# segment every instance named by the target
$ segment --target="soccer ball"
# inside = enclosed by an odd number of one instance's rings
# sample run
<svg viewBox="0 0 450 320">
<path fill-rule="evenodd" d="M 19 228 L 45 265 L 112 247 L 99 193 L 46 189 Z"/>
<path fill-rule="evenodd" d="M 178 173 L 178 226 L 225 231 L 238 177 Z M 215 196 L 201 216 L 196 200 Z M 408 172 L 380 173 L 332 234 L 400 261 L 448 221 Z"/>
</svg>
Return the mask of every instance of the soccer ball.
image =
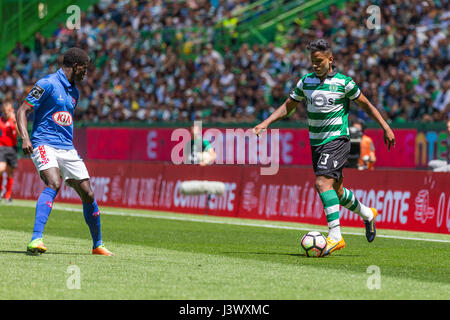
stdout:
<svg viewBox="0 0 450 320">
<path fill-rule="evenodd" d="M 327 244 L 326 238 L 320 232 L 314 231 L 310 231 L 302 237 L 301 242 L 301 246 L 304 252 L 307 257 L 318 257 L 322 256 L 325 251 Z"/>
</svg>

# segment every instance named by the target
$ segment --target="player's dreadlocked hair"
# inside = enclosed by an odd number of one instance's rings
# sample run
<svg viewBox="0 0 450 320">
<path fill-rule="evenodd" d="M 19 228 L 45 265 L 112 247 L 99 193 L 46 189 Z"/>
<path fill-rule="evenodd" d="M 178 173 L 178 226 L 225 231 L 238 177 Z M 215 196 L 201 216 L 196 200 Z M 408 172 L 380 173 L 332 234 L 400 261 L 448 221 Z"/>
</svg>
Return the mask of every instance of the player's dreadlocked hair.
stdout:
<svg viewBox="0 0 450 320">
<path fill-rule="evenodd" d="M 325 40 L 323 39 L 319 39 L 311 42 L 306 47 L 311 53 L 319 51 L 322 52 L 331 52 L 331 47 L 329 43 Z"/>
<path fill-rule="evenodd" d="M 83 50 L 79 48 L 75 47 L 71 48 L 69 48 L 65 53 L 63 57 L 63 65 L 67 67 L 72 67 L 75 63 L 78 65 L 84 65 L 88 64 L 89 60 L 89 57 L 87 53 Z"/>
</svg>

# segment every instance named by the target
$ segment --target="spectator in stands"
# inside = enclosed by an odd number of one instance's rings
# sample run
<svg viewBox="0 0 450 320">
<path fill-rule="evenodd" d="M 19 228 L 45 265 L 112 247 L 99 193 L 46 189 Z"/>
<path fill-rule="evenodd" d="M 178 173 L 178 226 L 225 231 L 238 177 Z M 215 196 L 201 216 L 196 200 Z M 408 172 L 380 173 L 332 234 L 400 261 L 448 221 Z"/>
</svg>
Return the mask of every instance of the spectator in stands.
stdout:
<svg viewBox="0 0 450 320">
<path fill-rule="evenodd" d="M 153 0 L 149 1 L 120 1 L 102 0 L 84 15 L 81 30 L 67 30 L 62 24 L 49 39 L 36 33 L 34 51 L 19 43 L 7 58 L 6 69 L 0 72 L 0 102 L 8 94 L 17 108 L 32 85 L 43 75 L 57 71 L 59 53 L 72 46 L 82 47 L 89 52 L 92 64 L 89 70 L 90 77 L 83 88 L 85 100 L 80 102 L 75 115 L 76 120 L 100 122 L 137 121 L 151 122 L 192 120 L 205 115 L 215 123 L 232 117 L 236 121 L 254 121 L 269 114 L 278 96 L 288 94 L 295 84 L 297 74 L 306 74 L 311 67 L 305 49 L 305 44 L 320 35 L 326 35 L 335 49 L 335 59 L 338 67 L 354 78 L 377 108 L 392 122 L 421 121 L 441 121 L 450 116 L 449 97 L 450 66 L 448 5 L 444 0 L 395 3 L 391 1 L 381 9 L 383 29 L 373 31 L 365 26 L 367 1 L 350 3 L 344 8 L 330 7 L 329 13 L 319 13 L 309 29 L 297 24 L 287 29 L 285 47 L 279 49 L 272 43 L 265 45 L 228 45 L 212 41 L 213 27 L 231 19 L 232 30 L 239 24 L 230 13 L 249 4 L 248 0 L 233 0 L 221 1 L 193 0 L 186 2 Z M 299 113 L 286 121 L 306 120 L 305 114 Z M 257 91 L 263 91 L 263 101 L 254 97 Z M 358 117 L 365 116 L 352 107 L 351 112 Z M 211 105 L 206 106 L 204 101 L 210 101 Z M 214 44 L 224 48 L 220 51 Z"/>
</svg>

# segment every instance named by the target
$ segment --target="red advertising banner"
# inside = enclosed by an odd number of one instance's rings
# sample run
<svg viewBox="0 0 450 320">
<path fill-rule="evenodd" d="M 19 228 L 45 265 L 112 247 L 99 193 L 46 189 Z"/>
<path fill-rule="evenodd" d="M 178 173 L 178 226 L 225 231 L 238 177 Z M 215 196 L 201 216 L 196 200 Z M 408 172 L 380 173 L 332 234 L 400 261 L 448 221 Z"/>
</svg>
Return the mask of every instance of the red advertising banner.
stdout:
<svg viewBox="0 0 450 320">
<path fill-rule="evenodd" d="M 393 129 L 396 141 L 396 146 L 389 151 L 384 143 L 383 132 L 381 129 L 367 129 L 365 133 L 368 136 L 372 139 L 375 147 L 376 161 L 375 166 L 378 167 L 416 168 L 415 159 L 415 141 L 417 130 L 415 129 Z"/>
<path fill-rule="evenodd" d="M 86 161 L 91 177 L 91 183 L 99 205 L 137 208 L 258 219 L 289 221 L 327 225 L 320 199 L 314 187 L 314 175 L 312 169 L 281 167 L 276 175 L 261 175 L 259 166 L 219 165 L 207 166 L 158 164 L 115 161 Z M 353 169 L 345 169 L 345 186 L 353 191 L 362 204 L 378 209 L 377 228 L 441 233 L 450 234 L 450 173 L 436 173 L 429 171 L 404 170 L 400 171 L 389 170 L 361 171 Z M 44 187 L 31 160 L 21 159 L 15 174 L 15 182 L 13 190 L 13 198 L 34 200 L 38 198 Z M 220 181 L 226 184 L 226 193 L 222 196 L 213 195 L 209 198 L 205 195 L 188 196 L 180 194 L 180 184 L 187 180 L 199 180 Z M 340 212 L 341 226 L 363 227 L 362 221 L 360 217 L 344 208 Z M 81 203 L 77 194 L 69 187 L 63 185 L 55 201 Z"/>
<path fill-rule="evenodd" d="M 355 196 L 362 204 L 378 209 L 377 227 L 381 228 L 442 233 L 450 233 L 450 174 L 419 171 L 359 171 L 355 169 L 345 169 L 345 186 L 354 192 Z M 314 187 L 314 175 L 311 169 L 301 168 L 281 168 L 276 176 L 261 176 L 256 169 L 248 168 L 244 174 L 241 205 L 238 217 L 277 220 L 292 221 L 327 225 L 320 199 Z M 362 226 L 362 218 L 350 211 L 341 207 L 340 216 L 342 226 Z"/>
<path fill-rule="evenodd" d="M 183 147 L 188 141 L 185 135 L 190 135 L 187 128 L 174 129 L 170 128 L 143 129 L 139 128 L 87 128 L 85 132 L 80 132 L 79 136 L 90 142 L 82 147 L 82 156 L 89 160 L 113 160 L 132 161 L 139 160 L 174 163 L 172 154 L 173 150 L 180 150 L 181 157 Z M 219 129 L 203 128 L 203 137 L 211 141 L 218 155 L 217 164 L 258 164 L 259 162 L 256 156 L 259 152 L 258 140 L 250 129 Z M 377 158 L 376 167 L 395 167 L 412 168 L 416 167 L 416 129 L 401 129 L 395 130 L 396 140 L 396 147 L 388 152 L 383 139 L 383 131 L 379 129 L 368 129 L 366 134 L 373 139 Z M 271 134 L 276 131 L 270 130 L 267 141 L 268 157 L 272 154 L 275 147 L 279 148 L 279 165 L 311 165 L 311 153 L 309 141 L 309 134 L 307 129 L 278 129 L 278 136 L 271 140 Z M 77 146 L 83 144 L 78 141 Z"/>
<path fill-rule="evenodd" d="M 161 164 L 143 164 L 127 162 L 111 161 L 106 162 L 98 161 L 86 161 L 85 163 L 90 174 L 90 182 L 98 203 L 110 206 L 143 208 L 152 209 L 159 209 L 163 201 L 160 197 L 160 192 L 165 166 Z M 32 161 L 27 159 L 20 159 L 18 167 L 14 174 L 15 182 L 13 186 L 13 197 L 19 199 L 28 199 L 32 200 L 37 199 L 42 191 L 45 187 L 44 183 L 40 180 L 39 176 Z M 61 188 L 55 200 L 64 202 L 75 203 L 81 203 L 79 196 L 72 188 L 62 184 Z"/>
<path fill-rule="evenodd" d="M 175 144 L 171 142 L 171 134 L 174 129 L 141 129 L 119 128 L 87 128 L 86 138 L 89 142 L 86 147 L 86 158 L 93 160 L 139 160 L 170 161 L 170 151 Z"/>
<path fill-rule="evenodd" d="M 291 168 L 280 168 L 277 175 L 260 175 L 259 168 L 246 168 L 243 178 L 241 207 L 239 209 L 239 216 L 246 218 L 291 221 L 320 224 L 326 224 L 326 220 L 323 212 L 323 208 L 318 195 L 314 187 L 314 174 L 311 169 Z"/>
<path fill-rule="evenodd" d="M 435 232 L 450 233 L 450 173 L 434 173 L 430 171 L 387 171 L 373 172 L 352 170 L 353 174 L 346 175 L 346 184 L 353 190 L 355 195 L 363 203 L 378 210 L 377 224 L 380 228 Z M 341 216 L 345 224 L 352 224 L 360 218 L 346 209 Z"/>
<path fill-rule="evenodd" d="M 165 171 L 164 180 L 166 184 L 166 202 L 164 208 L 171 211 L 196 213 L 212 215 L 227 216 L 237 216 L 239 205 L 241 178 L 244 166 L 215 166 L 203 167 L 191 165 L 167 165 Z M 222 196 L 211 195 L 209 201 L 206 195 L 181 195 L 180 188 L 182 182 L 188 180 L 198 180 L 219 181 L 225 183 L 225 194 Z"/>
</svg>

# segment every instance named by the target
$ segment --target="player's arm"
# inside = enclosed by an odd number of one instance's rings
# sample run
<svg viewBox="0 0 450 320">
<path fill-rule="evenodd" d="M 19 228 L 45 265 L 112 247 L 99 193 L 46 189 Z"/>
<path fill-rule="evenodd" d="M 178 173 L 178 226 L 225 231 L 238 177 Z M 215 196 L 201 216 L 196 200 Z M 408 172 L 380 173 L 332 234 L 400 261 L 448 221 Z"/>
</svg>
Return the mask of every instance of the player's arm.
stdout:
<svg viewBox="0 0 450 320">
<path fill-rule="evenodd" d="M 31 112 L 39 109 L 53 90 L 53 85 L 49 81 L 44 78 L 38 81 L 27 96 L 22 104 L 19 108 L 17 112 L 17 126 L 18 132 L 23 141 L 22 146 L 23 151 L 25 155 L 31 155 L 33 152 L 33 147 L 29 137 L 27 128 L 28 124 L 27 119 L 27 115 Z"/>
<path fill-rule="evenodd" d="M 395 136 L 391 128 L 383 118 L 379 111 L 370 103 L 363 93 L 360 93 L 359 97 L 354 100 L 373 120 L 377 122 L 384 132 L 384 141 L 390 151 L 391 146 L 395 148 Z"/>
<path fill-rule="evenodd" d="M 271 124 L 279 120 L 291 115 L 295 110 L 299 102 L 295 100 L 290 97 L 288 97 L 286 101 L 272 113 L 269 117 L 259 124 L 253 128 L 254 133 L 258 135 L 263 131 L 267 129 Z"/>
<path fill-rule="evenodd" d="M 33 111 L 33 107 L 25 102 L 19 107 L 19 108 L 17 112 L 17 128 L 19 135 L 22 139 L 23 140 L 22 144 L 22 148 L 25 155 L 27 155 L 32 154 L 33 150 L 33 147 L 31 142 L 29 136 L 27 128 L 28 124 L 27 117 L 28 114 Z"/>
</svg>

